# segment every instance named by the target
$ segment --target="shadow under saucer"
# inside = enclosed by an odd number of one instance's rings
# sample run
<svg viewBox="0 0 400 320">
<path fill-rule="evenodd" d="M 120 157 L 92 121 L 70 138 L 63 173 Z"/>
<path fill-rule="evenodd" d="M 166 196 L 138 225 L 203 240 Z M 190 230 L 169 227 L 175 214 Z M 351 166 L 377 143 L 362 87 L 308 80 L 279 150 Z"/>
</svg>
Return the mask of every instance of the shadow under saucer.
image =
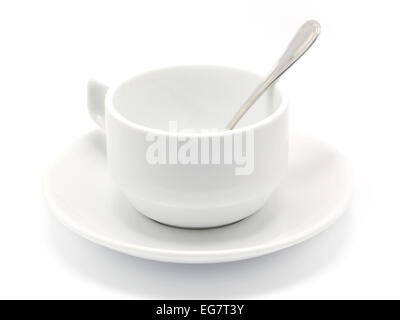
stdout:
<svg viewBox="0 0 400 320">
<path fill-rule="evenodd" d="M 103 285 L 107 288 L 117 290 L 130 295 L 158 299 L 237 299 L 269 294 L 295 285 L 312 277 L 333 265 L 350 241 L 353 224 L 351 208 L 332 227 L 315 237 L 295 246 L 264 256 L 241 261 L 215 264 L 180 264 L 151 261 L 126 255 L 95 244 L 75 234 L 64 227 L 52 216 L 48 214 L 47 236 L 50 249 L 58 259 L 63 260 L 72 272 L 82 275 L 89 280 Z"/>
</svg>

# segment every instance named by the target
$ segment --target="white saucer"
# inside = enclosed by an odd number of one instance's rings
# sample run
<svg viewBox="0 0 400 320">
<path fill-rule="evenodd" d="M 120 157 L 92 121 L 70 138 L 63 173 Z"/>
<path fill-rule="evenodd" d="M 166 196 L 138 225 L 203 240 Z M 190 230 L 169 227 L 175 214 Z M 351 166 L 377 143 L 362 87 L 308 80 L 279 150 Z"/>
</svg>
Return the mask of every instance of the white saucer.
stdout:
<svg viewBox="0 0 400 320">
<path fill-rule="evenodd" d="M 313 138 L 298 134 L 290 136 L 289 173 L 285 182 L 273 195 L 266 206 L 257 213 L 246 219 L 234 224 L 220 228 L 197 230 L 182 229 L 166 226 L 146 218 L 134 209 L 116 188 L 107 173 L 104 134 L 97 130 L 84 136 L 71 145 L 54 163 L 45 176 L 44 183 L 44 193 L 52 211 L 64 225 L 84 237 L 99 244 L 133 256 L 163 261 L 186 263 L 209 263 L 239 260 L 267 254 L 293 245 L 312 237 L 328 227 L 343 213 L 350 198 L 352 187 L 351 177 L 346 163 L 342 156 L 328 145 Z"/>
</svg>

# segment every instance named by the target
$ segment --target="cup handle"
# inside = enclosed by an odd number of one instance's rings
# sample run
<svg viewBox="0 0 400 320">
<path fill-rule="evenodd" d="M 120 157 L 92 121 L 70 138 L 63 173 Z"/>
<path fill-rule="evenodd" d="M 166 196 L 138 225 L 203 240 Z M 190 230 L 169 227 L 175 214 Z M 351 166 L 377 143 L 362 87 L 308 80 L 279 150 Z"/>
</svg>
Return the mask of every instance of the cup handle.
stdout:
<svg viewBox="0 0 400 320">
<path fill-rule="evenodd" d="M 87 86 L 87 98 L 88 110 L 91 117 L 104 131 L 105 128 L 105 97 L 109 87 L 102 83 L 98 81 L 93 79 L 89 79 Z"/>
</svg>

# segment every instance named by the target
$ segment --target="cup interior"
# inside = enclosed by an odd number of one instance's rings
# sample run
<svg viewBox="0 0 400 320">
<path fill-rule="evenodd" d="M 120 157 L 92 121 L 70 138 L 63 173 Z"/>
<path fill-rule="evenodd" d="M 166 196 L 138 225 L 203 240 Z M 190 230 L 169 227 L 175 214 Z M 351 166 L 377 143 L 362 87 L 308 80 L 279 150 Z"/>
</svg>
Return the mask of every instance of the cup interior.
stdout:
<svg viewBox="0 0 400 320">
<path fill-rule="evenodd" d="M 127 120 L 145 127 L 167 131 L 171 130 L 171 121 L 175 124 L 178 130 L 222 130 L 248 97 L 262 80 L 261 76 L 245 71 L 225 67 L 203 66 L 184 66 L 158 70 L 146 73 L 128 80 L 116 89 L 111 99 L 114 109 Z M 238 123 L 237 128 L 248 126 L 264 119 L 276 111 L 280 104 L 282 99 L 280 92 L 275 86 L 271 86 Z"/>
</svg>

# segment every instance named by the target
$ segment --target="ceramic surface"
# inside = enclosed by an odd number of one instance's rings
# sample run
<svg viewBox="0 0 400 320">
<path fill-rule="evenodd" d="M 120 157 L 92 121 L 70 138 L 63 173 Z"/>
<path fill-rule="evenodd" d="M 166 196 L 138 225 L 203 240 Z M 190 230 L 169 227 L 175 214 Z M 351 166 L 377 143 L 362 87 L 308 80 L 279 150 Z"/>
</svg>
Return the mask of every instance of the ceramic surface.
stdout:
<svg viewBox="0 0 400 320">
<path fill-rule="evenodd" d="M 90 240 L 102 245 L 130 255 L 155 260 L 186 263 L 209 263 L 239 260 L 259 256 L 291 246 L 317 234 L 332 224 L 343 212 L 350 198 L 352 185 L 347 163 L 339 153 L 328 145 L 312 137 L 298 134 L 292 135 L 289 142 L 289 168 L 288 175 L 263 208 L 253 215 L 239 222 L 223 227 L 199 230 L 182 229 L 163 225 L 148 218 L 136 211 L 115 185 L 107 171 L 107 164 L 104 134 L 98 130 L 84 136 L 72 144 L 54 163 L 48 170 L 44 180 L 44 193 L 51 210 L 60 221 L 73 231 Z"/>
<path fill-rule="evenodd" d="M 287 171 L 288 129 L 287 118 L 287 101 L 276 86 L 269 89 L 240 123 L 241 127 L 224 132 L 223 127 L 262 78 L 255 74 L 231 68 L 206 66 L 184 66 L 158 70 L 134 77 L 110 89 L 95 81 L 89 81 L 89 109 L 93 119 L 105 130 L 107 141 L 108 166 L 113 179 L 133 206 L 148 217 L 169 225 L 194 228 L 214 227 L 229 224 L 247 217 L 261 208 L 282 180 Z M 148 153 L 156 140 L 166 146 L 164 150 L 172 150 L 172 144 L 180 148 L 194 142 L 201 155 L 209 159 L 209 163 L 183 163 L 180 158 L 171 161 L 172 156 L 167 155 L 168 162 L 164 164 L 153 163 L 148 160 Z M 248 158 L 243 165 L 238 162 L 226 163 L 223 156 L 225 144 L 233 148 L 233 158 L 242 153 Z M 205 132 L 182 133 L 169 130 L 170 121 L 174 121 L 179 129 L 209 130 Z M 236 141 L 246 140 L 246 150 L 242 151 L 229 141 Z M 249 171 L 239 175 L 237 170 Z"/>
</svg>

